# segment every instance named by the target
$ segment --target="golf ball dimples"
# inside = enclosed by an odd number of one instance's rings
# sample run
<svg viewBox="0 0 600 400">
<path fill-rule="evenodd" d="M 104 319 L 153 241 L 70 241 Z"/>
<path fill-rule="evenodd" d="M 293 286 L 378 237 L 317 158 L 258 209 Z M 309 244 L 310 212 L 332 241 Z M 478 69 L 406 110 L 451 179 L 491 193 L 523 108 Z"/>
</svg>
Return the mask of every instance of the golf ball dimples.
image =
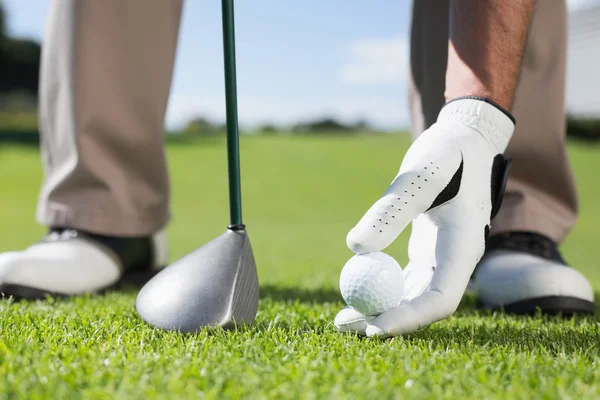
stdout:
<svg viewBox="0 0 600 400">
<path fill-rule="evenodd" d="M 397 305 L 402 298 L 404 290 L 404 275 L 400 266 L 393 257 L 381 252 L 354 255 L 343 267 L 340 277 L 340 289 L 342 297 L 349 306 L 368 316 L 376 316 Z"/>
</svg>

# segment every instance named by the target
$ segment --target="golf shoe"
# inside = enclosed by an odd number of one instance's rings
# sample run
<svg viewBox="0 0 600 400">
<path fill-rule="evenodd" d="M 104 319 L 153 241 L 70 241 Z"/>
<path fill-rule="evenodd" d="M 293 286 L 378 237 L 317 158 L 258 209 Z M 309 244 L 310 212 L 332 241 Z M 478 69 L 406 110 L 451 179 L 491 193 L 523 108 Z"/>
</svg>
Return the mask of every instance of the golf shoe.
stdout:
<svg viewBox="0 0 600 400">
<path fill-rule="evenodd" d="M 134 238 L 103 236 L 72 229 L 51 229 L 49 233 L 39 242 L 22 251 L 4 253 L 0 254 L 0 294 L 6 297 L 33 299 L 45 298 L 47 295 L 70 296 L 102 291 L 120 284 L 142 284 L 167 264 L 167 250 L 166 235 L 161 232 L 150 237 Z"/>
</svg>

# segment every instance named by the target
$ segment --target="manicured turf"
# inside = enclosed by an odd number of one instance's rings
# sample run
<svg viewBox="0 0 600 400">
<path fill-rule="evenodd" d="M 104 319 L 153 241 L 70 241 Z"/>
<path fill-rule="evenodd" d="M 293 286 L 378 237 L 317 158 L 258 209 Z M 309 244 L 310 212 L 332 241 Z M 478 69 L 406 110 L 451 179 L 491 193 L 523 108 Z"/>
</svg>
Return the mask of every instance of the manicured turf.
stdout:
<svg viewBox="0 0 600 400">
<path fill-rule="evenodd" d="M 363 137 L 243 137 L 242 142 L 242 172 L 244 215 L 259 268 L 262 292 L 257 324 L 243 331 L 185 336 L 157 331 L 143 324 L 134 309 L 135 291 L 77 298 L 68 301 L 0 303 L 0 399 L 17 398 L 201 398 L 450 398 L 568 398 L 600 398 L 600 314 L 590 318 L 512 317 L 475 311 L 468 296 L 454 317 L 407 337 L 387 341 L 369 340 L 337 333 L 331 323 L 342 303 L 336 288 L 340 267 L 352 255 L 345 246 L 345 234 L 393 178 L 409 140 L 402 136 L 367 136 Z M 228 219 L 225 144 L 218 140 L 185 145 L 172 143 L 168 148 L 173 188 L 173 218 L 169 231 L 173 260 L 223 232 Z M 35 225 L 33 216 L 42 174 L 36 148 L 0 146 L 0 251 L 20 248 L 39 238 L 44 229 Z M 591 279 L 597 292 L 600 288 L 599 261 L 600 186 L 597 182 L 600 149 L 579 145 L 569 146 L 581 194 L 581 220 L 563 247 L 566 258 Z M 405 265 L 407 233 L 388 251 Z"/>
</svg>

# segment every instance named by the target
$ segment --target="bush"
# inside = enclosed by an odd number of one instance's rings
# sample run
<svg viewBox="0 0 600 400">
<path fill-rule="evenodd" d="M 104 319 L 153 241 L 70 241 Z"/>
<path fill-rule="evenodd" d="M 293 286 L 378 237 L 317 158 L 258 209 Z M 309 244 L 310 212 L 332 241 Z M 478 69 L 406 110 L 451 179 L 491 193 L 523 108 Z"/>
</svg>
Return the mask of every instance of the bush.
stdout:
<svg viewBox="0 0 600 400">
<path fill-rule="evenodd" d="M 24 145 L 39 146 L 39 138 L 37 114 L 35 111 L 21 111 L 17 112 L 11 111 L 0 111 L 0 146 L 5 143 L 14 143 Z"/>
<path fill-rule="evenodd" d="M 296 125 L 292 128 L 294 133 L 325 133 L 348 134 L 354 134 L 362 132 L 370 132 L 374 131 L 367 121 L 363 120 L 360 120 L 352 124 L 344 123 L 334 118 L 324 118 L 304 122 Z"/>
<path fill-rule="evenodd" d="M 37 113 L 34 111 L 21 111 L 17 112 L 9 111 L 0 111 L 0 134 L 3 132 L 28 132 L 37 131 L 38 127 Z"/>
<path fill-rule="evenodd" d="M 324 131 L 331 132 L 347 132 L 351 130 L 351 127 L 340 122 L 332 118 L 326 118 L 322 119 L 319 119 L 298 124 L 293 127 L 293 131 L 301 133 L 324 132 Z"/>
<path fill-rule="evenodd" d="M 280 132 L 281 130 L 274 125 L 272 124 L 265 124 L 258 127 L 257 132 L 261 134 L 268 135 L 274 135 Z"/>
<path fill-rule="evenodd" d="M 186 135 L 205 136 L 211 136 L 223 134 L 225 133 L 225 129 L 223 125 L 216 124 L 207 119 L 203 117 L 196 117 L 188 122 L 182 133 Z"/>
<path fill-rule="evenodd" d="M 19 113 L 23 112 L 30 113 L 36 113 L 37 107 L 37 97 L 28 91 L 19 90 L 15 90 L 0 96 L 0 112 L 11 113 Z"/>
<path fill-rule="evenodd" d="M 567 137 L 570 138 L 583 140 L 590 141 L 600 141 L 600 118 L 593 119 L 593 118 L 582 119 L 580 118 L 576 118 L 572 116 L 567 116 Z"/>
</svg>

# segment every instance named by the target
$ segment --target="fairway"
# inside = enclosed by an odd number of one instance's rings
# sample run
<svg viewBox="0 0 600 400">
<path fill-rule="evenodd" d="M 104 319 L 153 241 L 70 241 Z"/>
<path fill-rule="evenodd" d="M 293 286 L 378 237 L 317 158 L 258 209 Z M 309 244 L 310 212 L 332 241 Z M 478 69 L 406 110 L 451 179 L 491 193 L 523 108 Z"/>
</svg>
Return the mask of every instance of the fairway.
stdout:
<svg viewBox="0 0 600 400">
<path fill-rule="evenodd" d="M 136 290 L 76 298 L 67 301 L 0 303 L 0 399 L 25 398 L 87 399 L 304 398 L 313 399 L 370 398 L 471 398 L 475 399 L 600 398 L 600 312 L 591 318 L 515 317 L 474 310 L 472 298 L 467 296 L 454 317 L 406 337 L 385 341 L 364 339 L 337 333 L 331 322 L 343 304 L 336 284 L 341 267 L 352 254 L 345 245 L 345 235 L 383 191 L 395 175 L 410 141 L 406 135 L 322 136 L 244 136 L 241 140 L 242 185 L 245 221 L 256 259 L 261 287 L 261 300 L 256 324 L 236 332 L 201 333 L 187 336 L 162 332 L 146 326 L 134 311 Z M 168 229 L 172 261 L 225 231 L 229 219 L 225 139 L 206 139 L 191 143 L 169 143 L 168 153 L 172 182 L 173 217 Z M 0 252 L 22 248 L 43 236 L 44 228 L 35 225 L 34 214 L 42 173 L 37 148 L 0 144 L 0 222 L 2 229 Z M 587 275 L 598 294 L 600 287 L 600 221 L 599 148 L 580 144 L 568 145 L 579 187 L 581 207 L 579 223 L 562 248 L 567 261 Z M 404 266 L 407 262 L 406 247 L 409 231 L 387 250 Z"/>
</svg>

